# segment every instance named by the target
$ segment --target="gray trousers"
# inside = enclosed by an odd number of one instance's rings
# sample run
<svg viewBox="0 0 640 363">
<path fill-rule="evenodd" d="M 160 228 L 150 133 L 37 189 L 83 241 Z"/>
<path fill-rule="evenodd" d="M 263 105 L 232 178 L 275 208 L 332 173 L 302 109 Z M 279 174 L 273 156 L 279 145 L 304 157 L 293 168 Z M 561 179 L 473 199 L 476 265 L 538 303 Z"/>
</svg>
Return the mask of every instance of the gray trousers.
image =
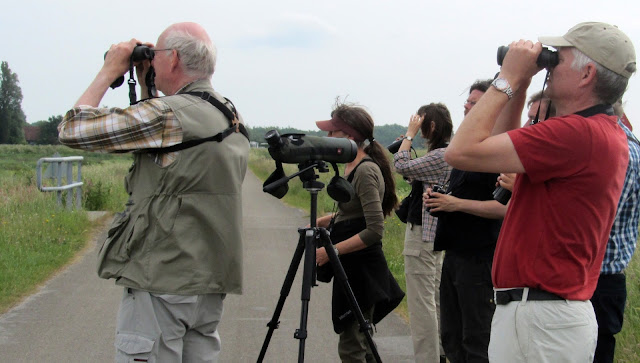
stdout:
<svg viewBox="0 0 640 363">
<path fill-rule="evenodd" d="M 438 363 L 441 354 L 445 354 L 441 345 L 440 334 L 440 298 L 439 289 L 442 269 L 443 257 L 442 251 L 433 251 L 434 242 L 422 242 L 422 226 L 408 223 L 405 233 L 404 257 L 405 263 L 406 291 L 407 301 L 414 352 L 414 358 L 416 362 L 429 362 Z"/>
<path fill-rule="evenodd" d="M 130 288 L 125 288 L 118 315 L 115 345 L 116 349 L 115 362 L 143 361 L 152 362 L 216 362 L 220 351 L 221 343 L 217 328 L 222 315 L 225 294 L 210 294 L 190 296 L 159 294 L 155 294 Z"/>
</svg>

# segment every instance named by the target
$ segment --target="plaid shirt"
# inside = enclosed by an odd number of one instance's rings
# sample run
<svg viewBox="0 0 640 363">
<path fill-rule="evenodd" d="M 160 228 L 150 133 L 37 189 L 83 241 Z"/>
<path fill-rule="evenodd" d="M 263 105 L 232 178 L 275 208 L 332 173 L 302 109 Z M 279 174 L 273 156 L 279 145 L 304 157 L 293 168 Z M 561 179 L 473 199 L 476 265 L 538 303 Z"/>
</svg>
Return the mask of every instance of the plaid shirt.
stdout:
<svg viewBox="0 0 640 363">
<path fill-rule="evenodd" d="M 439 184 L 444 185 L 448 182 L 452 167 L 444 161 L 444 156 L 445 148 L 440 148 L 431 151 L 421 157 L 411 160 L 410 150 L 400 151 L 394 155 L 394 164 L 397 172 L 402 175 L 412 180 L 419 180 L 423 182 L 424 189 L 429 188 L 434 184 Z M 435 237 L 435 232 L 438 219 L 426 211 L 426 207 L 423 203 L 422 220 L 422 240 L 425 242 L 433 242 Z"/>
<path fill-rule="evenodd" d="M 640 218 L 640 142 L 632 133 L 632 132 L 619 121 L 618 122 L 627 135 L 629 148 L 629 162 L 626 173 L 621 197 L 618 205 L 617 212 L 609 238 L 601 270 L 601 274 L 613 274 L 622 272 L 627 266 L 635 250 L 638 236 L 638 226 Z"/>
<path fill-rule="evenodd" d="M 125 109 L 117 108 L 99 108 L 81 105 L 67 112 L 58 128 L 60 142 L 72 148 L 101 152 L 131 152 L 142 149 L 168 147 L 182 142 L 183 134 L 180 123 L 171 109 L 161 98 L 153 98 L 133 105 Z M 177 152 L 160 154 L 149 154 L 159 166 L 166 166 L 172 163 L 177 156 Z"/>
</svg>

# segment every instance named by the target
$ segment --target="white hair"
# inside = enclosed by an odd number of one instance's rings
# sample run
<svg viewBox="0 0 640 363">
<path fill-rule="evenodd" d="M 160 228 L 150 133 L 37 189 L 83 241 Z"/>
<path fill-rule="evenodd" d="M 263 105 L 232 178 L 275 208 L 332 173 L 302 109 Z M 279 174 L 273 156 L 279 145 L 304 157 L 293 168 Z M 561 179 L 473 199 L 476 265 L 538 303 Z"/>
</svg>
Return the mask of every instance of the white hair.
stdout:
<svg viewBox="0 0 640 363">
<path fill-rule="evenodd" d="M 593 60 L 573 46 L 571 49 L 574 56 L 574 59 L 571 65 L 571 68 L 578 71 L 583 69 L 587 64 L 592 63 L 596 66 L 596 82 L 594 91 L 597 97 L 603 102 L 607 104 L 614 104 L 617 100 L 621 99 L 628 85 L 628 78 L 627 78 L 612 71 Z"/>
<path fill-rule="evenodd" d="M 209 78 L 214 74 L 217 52 L 215 46 L 210 42 L 204 41 L 195 37 L 188 32 L 183 30 L 174 30 L 168 32 L 165 38 L 164 47 L 168 49 L 175 49 L 177 52 L 183 66 L 183 71 L 189 76 L 201 78 Z"/>
</svg>

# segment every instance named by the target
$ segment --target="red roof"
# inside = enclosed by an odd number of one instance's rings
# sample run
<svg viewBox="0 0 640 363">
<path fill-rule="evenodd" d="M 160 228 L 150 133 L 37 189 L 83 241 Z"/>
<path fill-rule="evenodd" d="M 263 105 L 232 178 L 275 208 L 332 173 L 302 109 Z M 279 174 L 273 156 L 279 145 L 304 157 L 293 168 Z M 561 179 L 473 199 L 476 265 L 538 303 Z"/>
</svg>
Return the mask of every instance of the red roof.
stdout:
<svg viewBox="0 0 640 363">
<path fill-rule="evenodd" d="M 36 126 L 24 126 L 23 129 L 25 136 L 26 141 L 29 142 L 34 142 L 38 140 L 40 133 L 40 127 Z"/>
</svg>

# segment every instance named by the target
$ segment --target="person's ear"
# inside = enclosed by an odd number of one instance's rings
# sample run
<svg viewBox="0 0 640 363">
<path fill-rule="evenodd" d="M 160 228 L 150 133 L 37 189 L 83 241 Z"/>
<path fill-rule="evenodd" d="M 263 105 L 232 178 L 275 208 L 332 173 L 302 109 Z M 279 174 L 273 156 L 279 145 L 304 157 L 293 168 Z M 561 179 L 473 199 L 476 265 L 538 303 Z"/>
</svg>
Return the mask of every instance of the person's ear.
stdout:
<svg viewBox="0 0 640 363">
<path fill-rule="evenodd" d="M 174 70 L 178 68 L 179 66 L 180 59 L 178 54 L 177 51 L 178 50 L 173 49 L 171 55 L 171 70 Z"/>
<path fill-rule="evenodd" d="M 589 63 L 583 68 L 581 76 L 580 84 L 584 84 L 595 83 L 597 79 L 596 65 L 593 63 Z"/>
</svg>

